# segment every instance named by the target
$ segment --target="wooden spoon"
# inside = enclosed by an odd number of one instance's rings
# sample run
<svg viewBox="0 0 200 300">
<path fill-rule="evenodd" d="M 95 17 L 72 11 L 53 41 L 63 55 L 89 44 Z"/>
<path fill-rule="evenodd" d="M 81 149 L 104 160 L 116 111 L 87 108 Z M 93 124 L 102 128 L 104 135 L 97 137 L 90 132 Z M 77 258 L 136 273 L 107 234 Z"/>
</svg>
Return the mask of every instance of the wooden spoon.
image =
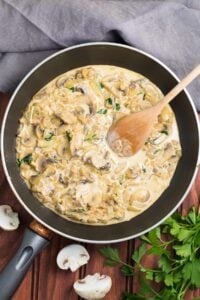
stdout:
<svg viewBox="0 0 200 300">
<path fill-rule="evenodd" d="M 163 98 L 163 100 L 158 103 L 154 106 L 150 108 L 131 114 L 120 119 L 110 127 L 107 136 L 107 141 L 112 150 L 121 156 L 130 156 L 138 152 L 142 148 L 150 134 L 152 130 L 153 125 L 164 107 L 166 105 L 172 100 L 188 85 L 200 74 L 200 65 L 199 65 L 194 69 L 182 80 Z"/>
</svg>

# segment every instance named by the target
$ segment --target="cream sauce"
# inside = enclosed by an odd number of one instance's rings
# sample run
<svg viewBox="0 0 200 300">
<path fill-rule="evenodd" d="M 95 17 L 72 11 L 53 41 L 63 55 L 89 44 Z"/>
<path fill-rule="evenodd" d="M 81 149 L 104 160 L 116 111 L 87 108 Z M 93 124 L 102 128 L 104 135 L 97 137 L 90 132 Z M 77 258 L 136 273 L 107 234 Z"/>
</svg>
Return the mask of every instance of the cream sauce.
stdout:
<svg viewBox="0 0 200 300">
<path fill-rule="evenodd" d="M 80 222 L 97 225 L 121 222 L 132 218 L 142 212 L 155 202 L 169 185 L 181 155 L 181 149 L 178 131 L 174 114 L 169 105 L 164 108 L 155 124 L 151 135 L 142 149 L 135 155 L 131 157 L 120 157 L 110 149 L 106 141 L 107 132 L 112 123 L 126 115 L 152 106 L 163 98 L 161 91 L 151 82 L 140 74 L 121 68 L 113 66 L 94 65 L 68 71 L 50 82 L 33 97 L 21 118 L 16 141 L 16 154 L 21 175 L 38 200 L 64 217 Z"/>
</svg>

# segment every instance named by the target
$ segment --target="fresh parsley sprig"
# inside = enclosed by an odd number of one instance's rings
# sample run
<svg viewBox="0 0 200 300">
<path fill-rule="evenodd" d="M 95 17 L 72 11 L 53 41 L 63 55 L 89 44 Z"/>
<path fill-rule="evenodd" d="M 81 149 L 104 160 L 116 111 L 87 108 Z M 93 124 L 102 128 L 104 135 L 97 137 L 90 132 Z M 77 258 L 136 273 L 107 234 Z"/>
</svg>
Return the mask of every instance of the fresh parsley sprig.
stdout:
<svg viewBox="0 0 200 300">
<path fill-rule="evenodd" d="M 200 213 L 193 208 L 192 208 L 186 216 L 182 216 L 180 213 L 176 213 L 171 217 L 166 220 L 163 224 L 140 238 L 141 243 L 138 249 L 131 255 L 132 264 L 125 263 L 121 258 L 117 249 L 110 247 L 104 247 L 100 249 L 100 253 L 105 257 L 105 264 L 111 266 L 115 266 L 119 265 L 123 275 L 128 276 L 134 276 L 139 269 L 139 276 L 140 290 L 135 294 L 125 292 L 122 297 L 123 300 L 141 300 L 145 299 L 154 300 L 159 300 L 163 299 L 168 300 L 183 300 L 188 288 L 200 288 Z M 153 254 L 158 256 L 158 267 L 151 269 L 144 267 L 141 262 L 143 256 Z M 150 282 L 162 283 L 163 287 L 158 291 L 151 287 Z M 198 296 L 195 300 L 200 300 Z"/>
</svg>

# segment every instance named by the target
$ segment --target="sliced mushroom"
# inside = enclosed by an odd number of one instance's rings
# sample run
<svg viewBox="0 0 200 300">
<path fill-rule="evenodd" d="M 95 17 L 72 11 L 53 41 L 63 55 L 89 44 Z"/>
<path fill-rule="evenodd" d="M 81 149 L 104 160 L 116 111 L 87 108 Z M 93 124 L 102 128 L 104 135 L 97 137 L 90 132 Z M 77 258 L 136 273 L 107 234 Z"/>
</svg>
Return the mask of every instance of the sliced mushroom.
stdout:
<svg viewBox="0 0 200 300">
<path fill-rule="evenodd" d="M 145 189 L 139 189 L 135 191 L 130 195 L 129 202 L 129 210 L 134 210 L 132 211 L 139 210 L 137 211 L 144 210 L 147 205 L 148 205 L 150 198 L 150 194 L 149 190 Z"/>
<path fill-rule="evenodd" d="M 20 221 L 19 223 L 18 213 L 14 212 L 13 212 L 12 208 L 8 205 L 1 205 L 0 208 L 0 228 L 10 231 L 10 230 L 14 230 L 18 228 Z"/>
<path fill-rule="evenodd" d="M 149 200 L 150 196 L 150 194 L 149 190 L 145 189 L 140 189 L 136 190 L 131 196 L 130 202 L 131 200 L 131 202 L 138 201 L 143 203 Z"/>
<path fill-rule="evenodd" d="M 64 144 L 59 144 L 57 147 L 57 151 L 58 155 L 62 157 L 66 156 L 68 149 L 68 143 L 67 142 Z"/>
<path fill-rule="evenodd" d="M 169 106 L 165 106 L 161 112 L 161 113 L 158 118 L 159 121 L 162 122 L 172 123 L 173 121 L 173 117 L 174 119 L 172 111 Z"/>
<path fill-rule="evenodd" d="M 43 128 L 44 128 L 49 131 L 51 131 L 51 129 L 54 129 L 58 127 L 63 124 L 63 122 L 60 117 L 58 117 L 54 114 L 53 114 L 49 116 L 48 115 L 44 117 L 41 118 L 40 126 Z"/>
<path fill-rule="evenodd" d="M 20 140 L 22 145 L 28 147 L 35 147 L 36 145 L 36 138 L 34 132 L 33 126 L 31 125 L 24 125 L 21 129 L 21 131 L 19 135 L 18 136 L 22 139 Z"/>
<path fill-rule="evenodd" d="M 126 172 L 126 176 L 128 179 L 139 180 L 137 179 L 141 180 L 141 168 L 138 166 L 133 167 L 135 168 L 129 168 Z"/>
<path fill-rule="evenodd" d="M 136 97 L 138 92 L 137 91 L 137 85 L 132 81 L 131 81 L 128 88 L 127 88 L 125 92 L 128 97 L 131 98 Z"/>
<path fill-rule="evenodd" d="M 62 76 L 61 76 L 57 79 L 56 84 L 56 86 L 59 88 L 65 87 L 69 88 L 72 87 L 75 82 L 74 78 L 73 76 L 69 77 L 66 77 L 66 75 Z"/>
<path fill-rule="evenodd" d="M 31 186 L 31 188 L 33 192 L 41 192 L 40 190 L 41 186 L 41 182 L 42 176 L 40 175 L 33 175 L 35 176 L 31 176 L 30 181 L 29 179 Z"/>
<path fill-rule="evenodd" d="M 70 150 L 72 155 L 74 156 L 78 155 L 78 152 L 80 148 L 81 148 L 83 143 L 84 137 L 82 130 L 77 130 L 77 132 L 74 131 L 71 142 L 70 143 Z"/>
<path fill-rule="evenodd" d="M 57 128 L 57 135 L 62 135 L 62 134 L 66 135 L 66 133 L 69 129 L 69 126 L 65 124 L 62 125 Z"/>
<path fill-rule="evenodd" d="M 76 79 L 94 79 L 96 77 L 96 73 L 94 69 L 90 67 L 84 67 L 86 68 L 82 68 L 81 70 L 78 70 L 75 76 Z"/>
<path fill-rule="evenodd" d="M 30 121 L 31 124 L 36 125 L 40 123 L 41 113 L 41 108 L 38 106 L 33 105 L 30 110 L 29 116 L 27 116 L 27 120 Z"/>
<path fill-rule="evenodd" d="M 148 79 L 144 78 L 140 85 L 143 89 L 145 93 L 145 100 L 149 101 L 152 105 L 154 105 L 160 101 L 163 97 L 163 96 L 160 90 L 151 82 Z"/>
<path fill-rule="evenodd" d="M 69 182 L 69 177 L 65 175 L 61 174 L 59 174 L 59 178 L 58 181 L 62 184 L 68 186 Z"/>
<path fill-rule="evenodd" d="M 64 123 L 69 124 L 73 124 L 77 122 L 77 119 L 75 115 L 74 114 L 74 113 L 67 111 L 63 111 L 65 110 L 58 112 L 57 115 Z"/>
<path fill-rule="evenodd" d="M 84 183 L 89 183 L 87 182 L 91 183 L 94 182 L 95 177 L 93 173 L 92 173 L 90 169 L 85 166 L 83 166 L 80 168 L 81 182 Z"/>
<path fill-rule="evenodd" d="M 55 166 L 51 165 L 47 166 L 47 167 L 44 172 L 43 171 L 44 176 L 49 177 L 55 174 L 56 173 L 56 169 Z"/>
<path fill-rule="evenodd" d="M 20 167 L 20 172 L 23 178 L 28 179 L 33 176 L 37 175 L 39 173 L 35 170 L 36 169 L 28 164 L 22 164 Z"/>
<path fill-rule="evenodd" d="M 171 143 L 167 143 L 164 149 L 164 153 L 162 159 L 164 160 L 162 161 L 166 161 L 169 160 L 172 156 L 176 154 L 176 152 L 172 144 Z"/>
<path fill-rule="evenodd" d="M 35 147 L 36 145 L 36 138 L 33 136 L 28 136 L 28 137 L 26 136 L 22 138 L 21 139 L 21 144 L 27 147 Z"/>
<path fill-rule="evenodd" d="M 55 126 L 56 127 L 58 127 L 62 125 L 63 124 L 62 120 L 59 120 L 61 119 L 55 116 L 52 116 L 51 120 L 51 124 Z"/>
<path fill-rule="evenodd" d="M 86 162 L 92 164 L 96 169 L 103 170 L 109 170 L 111 166 L 110 162 L 107 161 L 107 160 L 100 156 L 101 155 L 94 150 L 89 150 L 91 151 L 86 152 L 83 158 L 84 162 Z"/>
<path fill-rule="evenodd" d="M 92 183 L 80 183 L 76 188 L 76 198 L 82 206 L 83 207 L 88 206 L 86 205 L 92 203 L 93 206 L 98 206 L 102 201 L 102 190 L 100 184 L 98 186 L 98 184 L 94 182 Z"/>
<path fill-rule="evenodd" d="M 36 159 L 35 163 L 35 167 L 38 172 L 43 172 L 45 170 L 47 163 L 47 161 L 45 157 L 44 156 L 40 156 Z"/>
<path fill-rule="evenodd" d="M 37 138 L 41 139 L 42 138 L 44 134 L 44 130 L 39 126 L 41 125 L 37 125 L 35 128 L 35 133 L 37 137 Z"/>
<path fill-rule="evenodd" d="M 120 172 L 120 174 L 124 174 L 126 172 L 128 165 L 128 164 L 127 160 L 122 161 L 121 162 L 119 161 L 116 165 L 115 171 L 114 169 L 116 175 L 118 175 Z"/>
<path fill-rule="evenodd" d="M 88 123 L 88 117 L 91 113 L 89 105 L 85 104 L 81 104 L 77 106 L 76 105 L 75 111 L 76 109 L 76 113 L 78 120 L 84 124 Z"/>
<path fill-rule="evenodd" d="M 106 275 L 100 275 L 100 273 L 96 273 L 93 275 L 88 275 L 84 278 L 75 282 L 73 286 L 74 289 L 77 294 L 84 299 L 89 300 L 96 300 L 104 298 L 106 294 L 110 291 L 112 285 L 112 281 L 110 276 Z"/>
<path fill-rule="evenodd" d="M 70 269 L 72 271 L 70 272 L 74 272 L 78 269 L 83 265 L 87 264 L 87 263 L 90 258 L 90 257 L 86 249 L 82 246 L 78 244 L 72 244 L 65 247 L 61 250 L 59 252 L 57 256 L 57 264 L 60 269 L 66 270 Z"/>
<path fill-rule="evenodd" d="M 158 145 L 164 142 L 168 137 L 165 133 L 160 133 L 156 136 L 158 137 L 152 138 L 152 139 L 151 143 L 155 145 Z"/>
</svg>

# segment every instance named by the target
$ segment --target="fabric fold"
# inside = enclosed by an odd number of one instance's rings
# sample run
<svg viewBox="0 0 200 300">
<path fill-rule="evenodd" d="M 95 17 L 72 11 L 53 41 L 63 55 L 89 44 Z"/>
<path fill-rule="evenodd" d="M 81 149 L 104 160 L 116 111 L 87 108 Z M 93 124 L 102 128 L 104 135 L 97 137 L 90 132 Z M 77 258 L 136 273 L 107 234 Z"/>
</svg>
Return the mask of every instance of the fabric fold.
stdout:
<svg viewBox="0 0 200 300">
<path fill-rule="evenodd" d="M 0 54 L 0 79 L 0 90 L 5 91 L 12 91 L 27 72 L 37 63 L 50 54 L 58 50 L 73 45 L 93 41 L 101 41 L 124 42 L 130 45 L 143 50 L 153 55 L 162 61 L 176 73 L 181 78 L 200 62 L 200 2 L 193 0 L 181 0 L 177 1 L 169 0 L 125 0 L 121 1 L 113 0 L 72 0 L 40 0 L 31 3 L 24 0 L 0 0 Z M 199 95 L 200 83 L 200 79 L 197 79 L 188 89 L 192 96 L 198 110 L 200 110 L 200 99 Z"/>
</svg>

